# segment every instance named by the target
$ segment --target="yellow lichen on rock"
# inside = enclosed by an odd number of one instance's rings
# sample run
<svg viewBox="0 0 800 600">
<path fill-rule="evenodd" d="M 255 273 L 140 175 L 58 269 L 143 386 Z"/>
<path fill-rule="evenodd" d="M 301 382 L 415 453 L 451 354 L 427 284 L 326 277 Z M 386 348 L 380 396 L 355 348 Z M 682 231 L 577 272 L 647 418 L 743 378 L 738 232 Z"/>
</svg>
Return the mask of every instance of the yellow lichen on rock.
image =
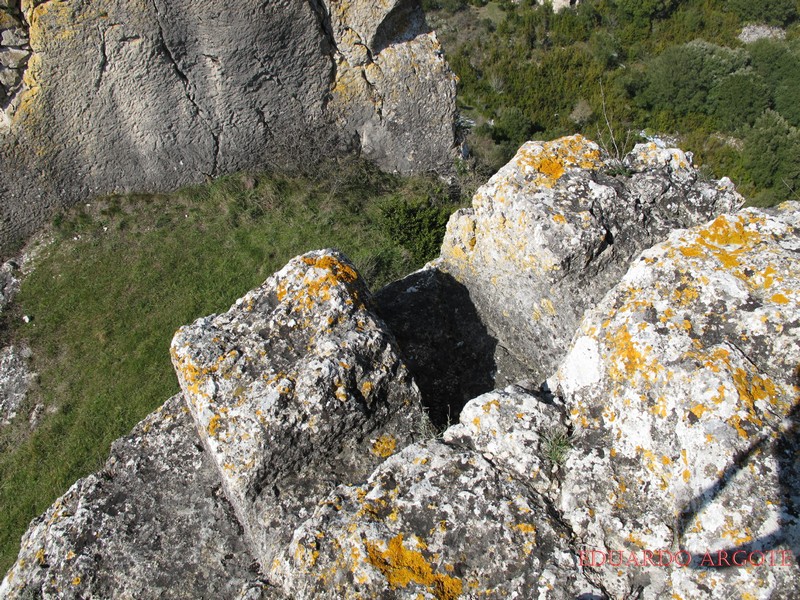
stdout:
<svg viewBox="0 0 800 600">
<path fill-rule="evenodd" d="M 384 458 L 387 458 L 395 452 L 396 446 L 396 439 L 390 435 L 386 434 L 379 437 L 373 444 L 371 450 L 374 455 Z"/>
<path fill-rule="evenodd" d="M 570 169 L 576 168 L 594 170 L 599 168 L 603 165 L 599 148 L 579 134 L 543 143 L 539 145 L 527 144 L 520 149 L 512 162 L 516 164 L 525 173 L 533 172 L 539 174 L 535 178 L 535 184 L 550 188 Z"/>
<path fill-rule="evenodd" d="M 392 589 L 404 588 L 413 583 L 424 586 L 432 593 L 437 600 L 454 600 L 461 595 L 463 587 L 462 580 L 447 575 L 434 573 L 434 569 L 421 552 L 407 549 L 403 543 L 403 534 L 398 534 L 386 544 L 365 541 L 368 562 L 373 566 L 384 576 Z M 385 544 L 386 550 L 381 549 Z"/>
</svg>

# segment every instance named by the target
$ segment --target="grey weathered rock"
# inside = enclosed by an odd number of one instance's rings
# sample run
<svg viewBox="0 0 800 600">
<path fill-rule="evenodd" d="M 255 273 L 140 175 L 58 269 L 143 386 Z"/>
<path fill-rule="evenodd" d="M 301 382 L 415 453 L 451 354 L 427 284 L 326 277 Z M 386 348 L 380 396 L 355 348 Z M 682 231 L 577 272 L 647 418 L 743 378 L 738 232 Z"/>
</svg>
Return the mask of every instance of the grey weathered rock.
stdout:
<svg viewBox="0 0 800 600">
<path fill-rule="evenodd" d="M 569 434 L 563 408 L 547 402 L 540 395 L 513 384 L 504 390 L 498 390 L 481 395 L 468 403 L 460 413 L 460 422 L 446 430 L 443 437 L 445 442 L 473 448 L 491 461 L 493 465 L 522 480 L 529 487 L 546 496 L 551 496 L 558 491 L 558 478 L 559 466 L 569 446 Z"/>
<path fill-rule="evenodd" d="M 382 464 L 361 487 L 340 486 L 295 533 L 284 567 L 283 586 L 302 598 L 432 598 L 443 600 L 462 598 L 573 598 L 596 591 L 583 577 L 569 548 L 569 534 L 552 515 L 542 498 L 528 489 L 523 481 L 508 477 L 478 453 L 430 441 L 408 447 Z"/>
<path fill-rule="evenodd" d="M 403 172 L 447 169 L 454 140 L 455 78 L 444 60 L 434 34 L 428 30 L 416 0 L 395 0 L 378 8 L 367 2 L 243 1 L 234 6 L 215 0 L 55 2 L 24 1 L 22 11 L 31 51 L 20 89 L 5 89 L 10 98 L 0 103 L 0 199 L 0 252 L 14 239 L 29 234 L 55 209 L 96 194 L 137 190 L 163 190 L 231 171 L 272 165 L 305 164 L 340 151 L 358 150 L 384 168 Z M 18 63 L 26 49 L 0 49 Z"/>
<path fill-rule="evenodd" d="M 139 424 L 129 435 L 115 442 L 110 457 L 102 471 L 79 481 L 41 516 L 33 521 L 23 540 L 20 555 L 0 586 L 0 596 L 6 599 L 43 598 L 47 599 L 130 598 L 233 598 L 241 591 L 256 587 L 259 575 L 241 535 L 240 527 L 223 492 L 214 465 L 200 445 L 183 399 L 177 395 Z"/>
<path fill-rule="evenodd" d="M 35 374 L 31 372 L 29 365 L 31 354 L 30 349 L 24 345 L 12 345 L 0 349 L 0 429 L 11 422 L 17 415 L 18 410 L 25 399 L 28 391 L 35 378 Z"/>
<path fill-rule="evenodd" d="M 746 44 L 753 43 L 761 39 L 784 39 L 786 35 L 786 31 L 779 27 L 770 26 L 762 24 L 750 24 L 743 27 L 737 38 L 742 42 Z"/>
<path fill-rule="evenodd" d="M 638 253 L 665 237 L 672 229 L 698 224 L 721 212 L 739 207 L 742 201 L 729 180 L 703 181 L 681 150 L 657 148 L 655 144 L 639 145 L 623 161 L 631 175 L 611 176 L 622 167 L 605 158 L 597 145 L 577 135 L 545 143 L 529 142 L 474 196 L 472 208 L 459 210 L 449 221 L 439 268 L 450 273 L 468 288 L 476 309 L 499 344 L 530 369 L 532 379 L 544 380 L 557 366 L 585 310 L 593 305 L 616 283 Z"/>
<path fill-rule="evenodd" d="M 3 312 L 12 301 L 20 287 L 20 279 L 16 276 L 17 264 L 12 261 L 7 261 L 0 266 L 0 316 Z"/>
<path fill-rule="evenodd" d="M 634 552 L 642 562 L 644 550 L 686 551 L 694 558 L 688 568 L 598 566 L 591 577 L 618 598 L 642 588 L 640 598 L 760 597 L 795 598 L 799 573 L 796 558 L 790 558 L 791 567 L 773 565 L 712 568 L 723 560 L 744 562 L 751 551 L 800 553 L 800 481 L 798 421 L 800 390 L 800 211 L 796 203 L 788 203 L 774 210 L 749 209 L 737 214 L 720 216 L 709 224 L 672 233 L 668 240 L 643 253 L 616 287 L 585 318 L 555 379 L 576 432 L 560 496 L 560 511 L 587 550 Z"/>
<path fill-rule="evenodd" d="M 201 319 L 177 332 L 172 345 L 173 362 L 202 439 L 219 470 L 220 477 L 258 560 L 268 575 L 291 538 L 293 531 L 338 484 L 358 484 L 385 458 L 418 438 L 426 423 L 417 388 L 396 353 L 394 339 L 368 309 L 371 294 L 351 264 L 334 251 L 318 251 L 298 257 L 256 289 L 239 300 L 227 314 Z"/>
</svg>

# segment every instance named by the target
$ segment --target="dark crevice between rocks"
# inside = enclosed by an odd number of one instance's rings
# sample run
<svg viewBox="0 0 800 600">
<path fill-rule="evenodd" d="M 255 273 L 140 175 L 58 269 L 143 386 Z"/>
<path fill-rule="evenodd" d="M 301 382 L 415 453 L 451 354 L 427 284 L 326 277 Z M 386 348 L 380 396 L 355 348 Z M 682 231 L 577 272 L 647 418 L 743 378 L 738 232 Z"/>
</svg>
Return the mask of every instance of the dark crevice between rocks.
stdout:
<svg viewBox="0 0 800 600">
<path fill-rule="evenodd" d="M 479 316 L 466 287 L 447 274 L 434 269 L 416 272 L 379 290 L 374 297 L 377 312 L 395 336 L 404 359 L 420 390 L 424 405 L 433 424 L 439 429 L 458 422 L 460 412 L 469 400 L 518 379 L 523 379 L 527 371 L 507 352 L 498 343 Z"/>
<path fill-rule="evenodd" d="M 331 67 L 328 82 L 328 87 L 329 91 L 323 99 L 322 106 L 322 111 L 326 112 L 330 101 L 332 100 L 332 92 L 335 86 L 337 77 L 337 65 L 335 56 L 338 52 L 338 47 L 333 32 L 330 17 L 323 3 L 316 0 L 309 0 L 309 4 L 313 12 L 316 16 L 322 35 L 322 39 L 328 47 L 323 47 L 323 52 L 330 57 Z"/>
</svg>

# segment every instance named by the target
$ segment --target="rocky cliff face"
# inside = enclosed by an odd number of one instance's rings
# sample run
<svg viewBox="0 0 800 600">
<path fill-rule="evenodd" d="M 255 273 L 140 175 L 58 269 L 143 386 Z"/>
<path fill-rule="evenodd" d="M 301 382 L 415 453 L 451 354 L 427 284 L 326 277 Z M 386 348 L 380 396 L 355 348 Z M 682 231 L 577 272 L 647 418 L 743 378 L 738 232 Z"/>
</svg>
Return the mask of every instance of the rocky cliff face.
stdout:
<svg viewBox="0 0 800 600">
<path fill-rule="evenodd" d="M 102 597 L 375 598 L 716 598 L 720 597 L 791 598 L 796 592 L 800 546 L 797 414 L 800 354 L 800 209 L 794 204 L 735 212 L 740 200 L 728 182 L 702 182 L 682 152 L 641 145 L 626 160 L 630 174 L 613 174 L 595 145 L 577 137 L 528 146 L 476 196 L 473 210 L 453 216 L 441 259 L 372 297 L 347 259 L 330 250 L 298 257 L 224 314 L 201 319 L 176 333 L 171 352 L 183 391 L 116 445 L 103 472 L 82 480 L 30 526 L 17 562 L 0 586 L 3 597 L 98 598 Z M 528 296 L 539 306 L 555 284 L 552 312 L 575 324 L 573 334 L 537 330 L 543 315 L 517 308 Z M 442 409 L 445 402 L 458 422 L 436 436 L 424 413 Z M 524 351 L 511 345 L 498 373 L 495 332 L 528 344 Z M 497 273 L 491 312 L 486 288 Z"/>
<path fill-rule="evenodd" d="M 5 0 L 0 3 L 0 187 L 0 251 L 14 239 L 30 233 L 55 209 L 96 194 L 140 190 L 163 190 L 236 170 L 311 161 L 338 152 L 357 150 L 386 169 L 404 172 L 446 169 L 454 141 L 455 80 L 416 0 L 393 0 L 385 3 L 282 0 L 267 3 L 248 0 L 235 6 L 216 1 L 113 0 L 62 2 L 54 0 Z"/>
</svg>

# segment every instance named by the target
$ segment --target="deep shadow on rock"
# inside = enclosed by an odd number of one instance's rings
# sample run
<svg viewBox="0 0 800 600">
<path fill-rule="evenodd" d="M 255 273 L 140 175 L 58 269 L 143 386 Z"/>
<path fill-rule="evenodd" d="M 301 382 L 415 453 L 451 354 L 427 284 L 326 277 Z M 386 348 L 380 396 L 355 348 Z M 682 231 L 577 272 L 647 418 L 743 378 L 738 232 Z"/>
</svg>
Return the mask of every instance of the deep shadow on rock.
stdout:
<svg viewBox="0 0 800 600">
<path fill-rule="evenodd" d="M 527 372 L 497 341 L 478 315 L 467 288 L 450 275 L 435 268 L 428 268 L 412 274 L 383 288 L 374 295 L 376 310 L 395 336 L 408 366 L 422 394 L 424 404 L 434 425 L 441 428 L 458 421 L 461 410 L 468 401 L 511 380 L 524 378 Z"/>
<path fill-rule="evenodd" d="M 705 570 L 724 570 L 741 567 L 752 561 L 785 566 L 796 563 L 800 554 L 800 540 L 798 520 L 800 516 L 800 465 L 797 460 L 800 455 L 800 397 L 783 422 L 780 433 L 775 437 L 765 435 L 759 438 L 727 468 L 714 484 L 687 504 L 680 516 L 678 536 L 681 540 L 705 508 L 713 503 L 738 474 L 753 464 L 752 457 L 762 453 L 770 454 L 777 461 L 780 495 L 785 512 L 780 519 L 776 531 L 745 543 L 705 554 L 693 554 L 690 568 Z M 791 551 L 790 555 L 781 551 Z"/>
</svg>

